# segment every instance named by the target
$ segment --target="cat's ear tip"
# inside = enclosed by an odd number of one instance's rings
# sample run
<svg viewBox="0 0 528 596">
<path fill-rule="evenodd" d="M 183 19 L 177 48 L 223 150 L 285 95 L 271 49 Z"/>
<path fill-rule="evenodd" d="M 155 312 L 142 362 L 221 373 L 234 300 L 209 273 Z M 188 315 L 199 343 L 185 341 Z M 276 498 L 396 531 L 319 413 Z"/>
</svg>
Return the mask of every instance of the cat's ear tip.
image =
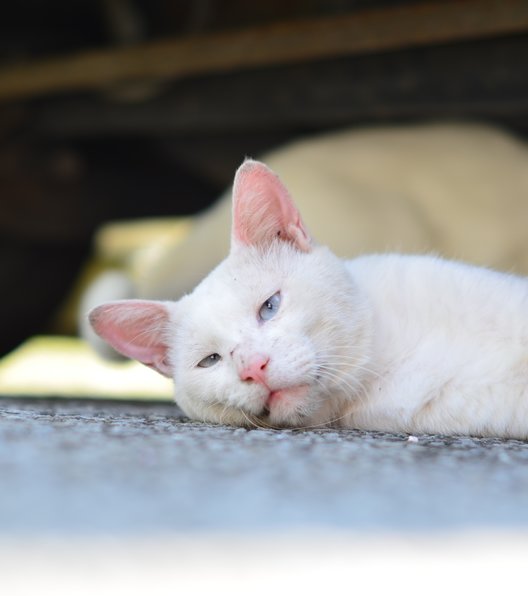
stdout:
<svg viewBox="0 0 528 596">
<path fill-rule="evenodd" d="M 96 331 L 98 330 L 108 314 L 110 305 L 107 303 L 105 303 L 92 308 L 86 315 L 90 324 Z"/>
<path fill-rule="evenodd" d="M 264 163 L 249 157 L 246 157 L 242 163 L 239 167 L 237 173 L 253 171 L 254 170 L 265 170 L 269 171 L 269 167 Z"/>
<path fill-rule="evenodd" d="M 134 300 L 122 300 L 118 301 L 112 301 L 101 304 L 93 308 L 87 313 L 87 317 L 90 324 L 95 328 L 103 321 L 105 321 L 109 316 L 115 316 L 121 309 L 122 305 L 135 302 Z"/>
<path fill-rule="evenodd" d="M 277 176 L 273 170 L 263 162 L 250 158 L 246 158 L 236 171 L 234 181 L 234 185 L 250 186 L 261 181 L 265 182 L 267 184 L 274 184 Z"/>
<path fill-rule="evenodd" d="M 98 320 L 101 314 L 103 309 L 103 305 L 99 305 L 91 309 L 86 315 L 89 321 L 92 325 Z"/>
<path fill-rule="evenodd" d="M 91 321 L 91 319 L 95 319 L 99 317 L 119 305 L 122 301 L 109 301 L 111 302 L 106 302 L 98 305 L 92 308 L 88 313 L 88 317 Z"/>
</svg>

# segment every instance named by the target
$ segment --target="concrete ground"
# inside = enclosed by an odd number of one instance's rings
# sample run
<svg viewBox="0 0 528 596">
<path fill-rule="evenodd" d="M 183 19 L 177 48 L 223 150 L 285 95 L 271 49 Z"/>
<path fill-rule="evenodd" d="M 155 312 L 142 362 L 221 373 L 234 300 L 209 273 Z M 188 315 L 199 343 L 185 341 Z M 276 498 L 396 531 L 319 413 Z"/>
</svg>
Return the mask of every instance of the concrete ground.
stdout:
<svg viewBox="0 0 528 596">
<path fill-rule="evenodd" d="M 419 436 L 350 431 L 286 431 L 237 429 L 189 422 L 171 404 L 153 404 L 3 399 L 0 403 L 0 588 L 2 594 L 32 593 L 32 581 L 43 591 L 48 582 L 52 593 L 68 593 L 82 576 L 90 594 L 104 586 L 124 586 L 117 573 L 129 579 L 128 593 L 170 593 L 175 585 L 206 588 L 207 582 L 234 587 L 250 570 L 294 581 L 315 581 L 318 568 L 327 588 L 331 577 L 349 578 L 354 563 L 360 561 L 363 575 L 373 566 L 372 579 L 388 579 L 380 570 L 400 560 L 391 577 L 409 567 L 412 579 L 417 577 L 413 561 L 421 560 L 421 571 L 442 560 L 444 570 L 473 554 L 476 571 L 481 579 L 501 561 L 507 567 L 528 560 L 528 442 L 461 437 Z M 514 577 L 514 568 L 497 575 L 498 589 Z M 436 573 L 428 592 L 439 586 L 445 573 Z M 87 573 L 81 562 L 94 564 L 100 575 Z M 152 576 L 167 580 L 153 588 Z M 34 569 L 34 573 L 20 574 L 20 569 Z"/>
</svg>

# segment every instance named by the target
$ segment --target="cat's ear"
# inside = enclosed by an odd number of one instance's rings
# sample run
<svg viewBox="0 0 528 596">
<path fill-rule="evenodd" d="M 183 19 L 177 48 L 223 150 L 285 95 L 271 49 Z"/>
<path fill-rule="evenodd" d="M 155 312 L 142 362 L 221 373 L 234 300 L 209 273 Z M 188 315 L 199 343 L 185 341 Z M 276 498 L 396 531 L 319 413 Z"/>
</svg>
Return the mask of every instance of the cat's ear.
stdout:
<svg viewBox="0 0 528 596">
<path fill-rule="evenodd" d="M 167 308 L 162 302 L 139 300 L 124 300 L 104 304 L 93 309 L 89 314 L 89 320 L 96 333 L 113 347 L 118 352 L 128 357 L 139 361 L 166 376 L 171 376 L 171 368 L 168 359 L 167 337 L 169 322 L 169 313 Z"/>
<path fill-rule="evenodd" d="M 312 249 L 312 241 L 308 232 L 295 205 L 286 188 L 274 172 L 261 162 L 247 159 L 239 168 L 236 173 L 233 188 L 233 213 L 232 244 L 254 245 L 267 244 L 276 239 L 292 243 L 298 250 L 309 253 Z"/>
</svg>

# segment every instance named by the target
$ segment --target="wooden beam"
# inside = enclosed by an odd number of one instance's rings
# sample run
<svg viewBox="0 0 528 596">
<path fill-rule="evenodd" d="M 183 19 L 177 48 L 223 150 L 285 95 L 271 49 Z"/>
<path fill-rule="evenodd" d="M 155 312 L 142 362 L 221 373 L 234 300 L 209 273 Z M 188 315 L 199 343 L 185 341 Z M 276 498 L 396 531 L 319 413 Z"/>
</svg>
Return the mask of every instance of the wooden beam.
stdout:
<svg viewBox="0 0 528 596">
<path fill-rule="evenodd" d="M 224 135 L 266 133 L 348 126 L 369 122 L 395 121 L 407 118 L 477 118 L 519 121 L 528 120 L 528 80 L 525 73 L 528 60 L 528 35 L 491 39 L 364 56 L 356 56 L 243 72 L 233 72 L 220 77 L 196 77 L 174 83 L 161 95 L 147 102 L 121 103 L 91 96 L 55 98 L 34 105 L 31 122 L 34 129 L 43 135 L 79 137 L 110 135 L 182 136 L 187 142 L 194 135 Z"/>
<path fill-rule="evenodd" d="M 60 58 L 40 60 L 27 64 L 0 69 L 0 101 L 28 98 L 54 93 L 100 89 L 116 84 L 153 80 L 166 80 L 202 74 L 300 62 L 346 55 L 379 52 L 404 48 L 517 33 L 528 30 L 528 2 L 524 0 L 448 0 L 359 12 L 346 15 L 283 23 L 237 31 L 155 42 L 126 48 L 97 50 Z"/>
</svg>

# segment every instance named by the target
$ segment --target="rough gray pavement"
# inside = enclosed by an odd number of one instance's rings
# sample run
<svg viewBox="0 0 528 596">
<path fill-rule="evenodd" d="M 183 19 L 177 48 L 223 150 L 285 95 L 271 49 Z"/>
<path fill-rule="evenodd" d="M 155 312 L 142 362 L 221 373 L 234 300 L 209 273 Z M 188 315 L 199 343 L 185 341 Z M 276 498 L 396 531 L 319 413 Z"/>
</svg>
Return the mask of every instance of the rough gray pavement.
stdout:
<svg viewBox="0 0 528 596">
<path fill-rule="evenodd" d="M 169 404 L 2 400 L 0 404 L 0 529 L 2 536 L 91 535 L 128 535 L 233 531 L 240 533 L 310 529 L 364 531 L 400 531 L 473 530 L 524 531 L 528 525 L 528 443 L 508 440 L 420 436 L 416 442 L 405 435 L 367 432 L 245 430 L 186 421 L 176 407 Z"/>
</svg>

